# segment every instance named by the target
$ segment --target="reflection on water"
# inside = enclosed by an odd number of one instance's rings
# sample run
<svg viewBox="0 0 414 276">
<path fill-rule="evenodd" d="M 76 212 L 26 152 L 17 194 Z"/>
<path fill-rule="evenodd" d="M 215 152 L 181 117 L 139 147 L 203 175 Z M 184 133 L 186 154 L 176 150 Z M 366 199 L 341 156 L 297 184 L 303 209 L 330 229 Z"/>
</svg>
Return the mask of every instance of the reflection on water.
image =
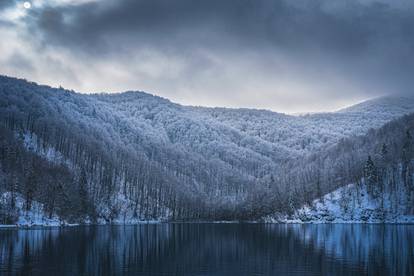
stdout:
<svg viewBox="0 0 414 276">
<path fill-rule="evenodd" d="M 133 226 L 105 226 L 19 230 L 14 229 L 0 230 L 0 275 L 149 275 L 347 275 L 414 275 L 414 226 L 394 225 L 286 225 L 252 224 L 152 224 Z"/>
</svg>

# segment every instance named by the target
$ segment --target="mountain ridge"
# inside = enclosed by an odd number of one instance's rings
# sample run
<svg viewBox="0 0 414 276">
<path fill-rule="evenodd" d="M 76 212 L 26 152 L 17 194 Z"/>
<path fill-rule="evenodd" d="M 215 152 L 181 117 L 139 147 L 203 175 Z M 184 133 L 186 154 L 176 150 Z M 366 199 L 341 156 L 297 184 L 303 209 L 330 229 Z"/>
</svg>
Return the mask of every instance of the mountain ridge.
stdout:
<svg viewBox="0 0 414 276">
<path fill-rule="evenodd" d="M 290 117 L 297 117 L 330 114 L 334 113 L 353 112 L 358 108 L 364 107 L 371 104 L 371 103 L 386 102 L 386 100 L 394 100 L 399 105 L 403 103 L 407 104 L 406 110 L 412 110 L 413 107 L 414 97 L 399 95 L 395 96 L 387 95 L 368 99 L 340 108 L 335 111 L 326 111 L 312 112 L 302 111 L 299 115 L 295 114 L 286 113 L 264 108 L 236 107 L 238 108 L 220 106 L 208 107 L 200 105 L 186 105 L 175 102 L 165 97 L 150 92 L 139 90 L 131 90 L 112 92 L 107 92 L 103 91 L 99 92 L 81 93 L 71 89 L 66 89 L 62 87 L 55 87 L 44 84 L 40 84 L 36 82 L 28 80 L 24 78 L 18 78 L 0 74 L 0 78 L 3 80 L 19 81 L 19 82 L 42 87 L 54 90 L 62 90 L 66 92 L 73 93 L 80 95 L 88 95 L 93 97 L 98 96 L 106 96 L 121 97 L 133 95 L 136 95 L 144 97 L 153 97 L 175 105 L 178 105 L 185 108 L 222 110 L 229 111 L 249 111 L 255 113 L 268 113 L 280 115 L 284 115 Z"/>
</svg>

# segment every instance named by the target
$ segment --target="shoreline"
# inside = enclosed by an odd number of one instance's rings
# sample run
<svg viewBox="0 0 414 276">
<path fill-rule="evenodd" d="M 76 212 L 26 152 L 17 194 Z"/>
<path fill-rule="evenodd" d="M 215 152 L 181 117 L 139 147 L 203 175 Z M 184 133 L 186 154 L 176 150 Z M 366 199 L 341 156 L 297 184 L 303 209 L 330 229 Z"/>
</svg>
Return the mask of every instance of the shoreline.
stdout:
<svg viewBox="0 0 414 276">
<path fill-rule="evenodd" d="M 6 225 L 0 224 L 0 230 L 7 229 L 34 229 L 38 228 L 42 229 L 53 228 L 80 227 L 89 226 L 93 227 L 102 226 L 133 226 L 153 224 L 241 224 L 255 224 L 278 225 L 413 225 L 414 227 L 414 222 L 410 221 L 386 222 L 269 222 L 247 221 L 189 221 L 185 222 L 181 221 L 141 221 L 143 222 L 127 223 L 110 223 L 102 224 L 84 223 L 62 224 L 50 224 L 52 225 L 44 224 L 34 224 L 28 225 L 24 224 L 20 225 L 16 224 Z"/>
</svg>

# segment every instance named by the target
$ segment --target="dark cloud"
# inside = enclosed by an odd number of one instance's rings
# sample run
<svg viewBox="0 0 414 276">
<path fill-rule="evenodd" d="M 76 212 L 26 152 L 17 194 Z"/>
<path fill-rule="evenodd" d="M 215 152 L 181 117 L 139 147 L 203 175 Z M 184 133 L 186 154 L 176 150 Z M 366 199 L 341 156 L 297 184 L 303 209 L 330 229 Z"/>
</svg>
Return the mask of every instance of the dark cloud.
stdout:
<svg viewBox="0 0 414 276">
<path fill-rule="evenodd" d="M 34 68 L 30 60 L 23 54 L 19 52 L 15 52 L 8 58 L 8 62 L 7 63 L 12 67 L 18 70 L 32 72 L 34 71 Z"/>
<path fill-rule="evenodd" d="M 15 4 L 17 2 L 14 0 L 1 0 L 0 3 L 0 11 L 5 8 L 7 8 Z"/>
<path fill-rule="evenodd" d="M 189 0 L 120 0 L 116 1 L 96 1 L 78 5 L 44 5 L 40 8 L 32 9 L 25 19 L 33 45 L 37 43 L 52 49 L 64 49 L 79 58 L 79 62 L 95 63 L 103 59 L 112 60 L 125 64 L 125 71 L 143 73 L 128 62 L 137 62 L 131 57 L 143 51 L 151 51 L 186 64 L 177 76 L 165 75 L 163 79 L 154 79 L 154 83 L 164 81 L 169 83 L 154 86 L 154 90 L 170 86 L 178 90 L 190 79 L 206 83 L 206 89 L 218 90 L 212 83 L 217 80 L 219 86 L 226 82 L 251 82 L 252 90 L 258 87 L 271 91 L 275 78 L 286 85 L 278 87 L 289 91 L 289 83 L 296 87 L 300 83 L 303 98 L 325 98 L 327 102 L 346 97 L 345 93 L 355 98 L 369 97 L 387 93 L 410 93 L 414 81 L 411 75 L 414 70 L 414 5 L 404 0 L 390 2 L 362 0 L 339 1 L 331 0 L 298 1 L 276 0 L 242 0 L 238 1 L 222 0 L 199 1 Z M 245 72 L 239 69 L 244 66 L 251 66 L 251 75 L 246 79 Z M 186 84 L 187 89 L 199 87 Z M 238 87 L 230 84 L 229 89 Z"/>
<path fill-rule="evenodd" d="M 281 0 L 243 0 L 239 1 L 221 0 L 202 1 L 184 0 L 171 1 L 167 0 L 121 0 L 119 1 L 100 1 L 77 6 L 49 7 L 33 12 L 32 24 L 47 35 L 51 42 L 78 45 L 92 45 L 96 47 L 107 46 L 107 37 L 123 37 L 126 41 L 113 41 L 113 44 L 136 42 L 147 43 L 157 47 L 162 46 L 151 44 L 158 41 L 169 42 L 171 47 L 189 45 L 226 47 L 230 40 L 240 42 L 239 47 L 250 46 L 292 47 L 300 49 L 314 47 L 352 55 L 371 48 L 377 42 L 397 42 L 414 44 L 413 27 L 414 19 L 412 10 L 396 9 L 390 5 L 376 3 L 365 5 L 350 1 L 341 9 L 325 9 L 326 1 L 306 1 L 301 5 L 293 5 Z M 219 39 L 224 45 L 216 45 Z"/>
</svg>

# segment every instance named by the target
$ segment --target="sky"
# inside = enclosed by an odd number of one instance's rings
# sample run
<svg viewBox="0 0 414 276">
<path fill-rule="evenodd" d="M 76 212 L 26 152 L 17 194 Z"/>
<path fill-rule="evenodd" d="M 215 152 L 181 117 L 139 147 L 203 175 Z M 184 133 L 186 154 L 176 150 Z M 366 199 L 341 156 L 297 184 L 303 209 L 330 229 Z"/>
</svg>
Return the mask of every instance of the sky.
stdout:
<svg viewBox="0 0 414 276">
<path fill-rule="evenodd" d="M 414 1 L 410 0 L 229 0 L 54 0 L 0 0 L 0 74 L 22 78 L 53 86 L 62 86 L 82 93 L 136 90 L 149 92 L 185 105 L 261 108 L 288 113 L 330 111 L 367 99 L 389 94 L 414 95 Z"/>
</svg>

